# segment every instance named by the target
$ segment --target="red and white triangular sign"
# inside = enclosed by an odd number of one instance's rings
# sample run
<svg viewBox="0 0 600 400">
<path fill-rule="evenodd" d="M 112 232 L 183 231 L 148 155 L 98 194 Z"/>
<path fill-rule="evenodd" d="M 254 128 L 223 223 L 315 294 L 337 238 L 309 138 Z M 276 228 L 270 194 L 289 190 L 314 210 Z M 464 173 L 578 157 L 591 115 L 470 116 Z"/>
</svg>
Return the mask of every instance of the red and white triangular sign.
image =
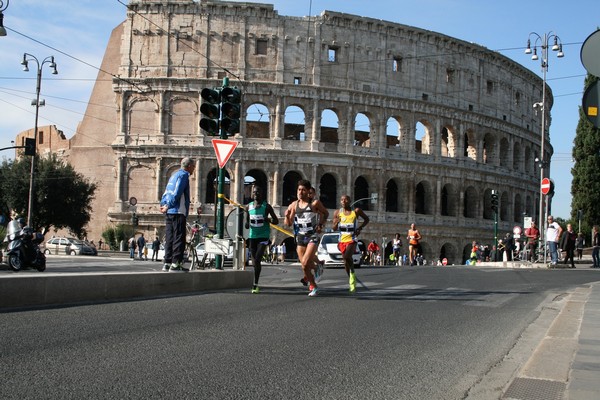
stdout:
<svg viewBox="0 0 600 400">
<path fill-rule="evenodd" d="M 223 168 L 233 153 L 236 147 L 238 146 L 239 142 L 231 140 L 212 139 L 213 148 L 214 148 L 219 167 L 219 168 Z"/>
</svg>

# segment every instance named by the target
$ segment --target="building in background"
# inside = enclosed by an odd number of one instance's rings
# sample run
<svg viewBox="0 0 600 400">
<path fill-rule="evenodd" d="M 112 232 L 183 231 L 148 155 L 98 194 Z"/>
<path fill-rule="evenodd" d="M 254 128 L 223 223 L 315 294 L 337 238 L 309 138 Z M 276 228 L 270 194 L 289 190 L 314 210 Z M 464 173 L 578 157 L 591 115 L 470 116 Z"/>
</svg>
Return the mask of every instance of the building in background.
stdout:
<svg viewBox="0 0 600 400">
<path fill-rule="evenodd" d="M 540 117 L 531 106 L 542 98 L 542 81 L 538 76 L 497 52 L 446 35 L 388 21 L 328 11 L 312 17 L 281 16 L 270 4 L 245 2 L 174 0 L 130 0 L 125 21 L 113 30 L 86 112 L 65 156 L 76 170 L 99 184 L 88 235 L 96 239 L 109 224 L 130 223 L 132 211 L 128 200 L 135 196 L 139 230 L 160 235 L 165 221 L 157 206 L 165 184 L 183 156 L 193 156 L 198 164 L 191 181 L 193 203 L 204 206 L 200 221 L 213 223 L 217 164 L 210 136 L 199 129 L 200 90 L 220 86 L 224 77 L 243 91 L 241 133 L 232 138 L 240 143 L 226 167 L 227 182 L 226 197 L 240 203 L 248 201 L 248 184 L 261 185 L 267 200 L 281 216 L 296 195 L 296 181 L 306 177 L 316 186 L 319 198 L 333 213 L 342 194 L 349 194 L 353 200 L 377 197 L 377 203 L 362 199 L 358 204 L 372 220 L 362 237 L 389 244 L 396 232 L 405 232 L 410 223 L 416 223 L 423 235 L 422 252 L 426 260 L 448 259 L 449 263 L 461 263 L 473 240 L 492 244 L 494 236 L 494 217 L 490 202 L 492 189 L 499 193 L 499 231 L 503 233 L 523 223 L 523 215 L 538 215 L 540 172 L 534 161 L 540 154 Z M 549 113 L 553 100 L 550 92 L 544 110 Z M 545 143 L 546 160 L 551 159 L 552 147 Z M 287 237 L 274 231 L 279 243 Z"/>
</svg>

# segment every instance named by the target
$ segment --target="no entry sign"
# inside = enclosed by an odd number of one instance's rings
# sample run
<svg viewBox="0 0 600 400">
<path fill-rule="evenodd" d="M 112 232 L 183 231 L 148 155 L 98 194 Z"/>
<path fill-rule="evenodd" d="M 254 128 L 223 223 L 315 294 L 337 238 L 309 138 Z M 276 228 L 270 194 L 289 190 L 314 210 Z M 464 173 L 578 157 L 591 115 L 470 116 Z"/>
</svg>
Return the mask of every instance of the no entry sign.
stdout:
<svg viewBox="0 0 600 400">
<path fill-rule="evenodd" d="M 549 178 L 543 178 L 541 182 L 541 193 L 545 195 L 546 195 L 549 193 L 551 184 Z"/>
</svg>

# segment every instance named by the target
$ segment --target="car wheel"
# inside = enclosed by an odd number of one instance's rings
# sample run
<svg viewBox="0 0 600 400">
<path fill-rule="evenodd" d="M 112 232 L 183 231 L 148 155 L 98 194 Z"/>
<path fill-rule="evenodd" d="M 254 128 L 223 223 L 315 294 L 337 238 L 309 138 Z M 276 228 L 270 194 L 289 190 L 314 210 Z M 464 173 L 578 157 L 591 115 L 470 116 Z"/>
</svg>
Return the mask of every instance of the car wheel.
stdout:
<svg viewBox="0 0 600 400">
<path fill-rule="evenodd" d="M 44 250 L 44 254 L 49 255 L 51 254 L 51 251 L 49 249 L 45 249 L 47 250 Z"/>
<path fill-rule="evenodd" d="M 69 254 L 73 256 L 77 254 L 75 250 L 71 250 Z"/>
</svg>

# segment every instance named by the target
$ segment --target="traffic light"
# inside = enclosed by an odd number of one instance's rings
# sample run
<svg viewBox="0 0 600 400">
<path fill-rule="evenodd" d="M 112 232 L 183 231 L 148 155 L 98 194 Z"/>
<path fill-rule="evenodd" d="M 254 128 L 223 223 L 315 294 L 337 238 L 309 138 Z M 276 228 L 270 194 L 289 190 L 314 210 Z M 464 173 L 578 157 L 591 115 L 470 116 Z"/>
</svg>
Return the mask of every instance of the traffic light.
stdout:
<svg viewBox="0 0 600 400">
<path fill-rule="evenodd" d="M 499 198 L 497 192 L 494 190 L 492 190 L 491 195 L 491 199 L 490 197 L 491 203 L 491 209 L 495 212 L 499 211 L 498 210 L 499 202 Z"/>
<path fill-rule="evenodd" d="M 31 156 L 35 156 L 36 152 L 36 142 L 34 138 L 25 138 L 25 155 Z"/>
<path fill-rule="evenodd" d="M 135 214 L 137 213 L 133 213 L 131 220 L 132 226 L 137 227 L 139 223 L 139 217 Z"/>
<path fill-rule="evenodd" d="M 219 120 L 220 112 L 221 92 L 220 88 L 213 89 L 205 88 L 201 92 L 201 96 L 204 101 L 200 108 L 201 113 L 203 116 L 200 121 L 200 128 L 207 132 L 210 135 L 216 136 L 219 135 Z"/>
<path fill-rule="evenodd" d="M 221 126 L 224 132 L 231 135 L 240 132 L 241 91 L 234 87 L 224 87 L 221 93 L 223 102 L 222 107 L 222 115 Z"/>
</svg>

